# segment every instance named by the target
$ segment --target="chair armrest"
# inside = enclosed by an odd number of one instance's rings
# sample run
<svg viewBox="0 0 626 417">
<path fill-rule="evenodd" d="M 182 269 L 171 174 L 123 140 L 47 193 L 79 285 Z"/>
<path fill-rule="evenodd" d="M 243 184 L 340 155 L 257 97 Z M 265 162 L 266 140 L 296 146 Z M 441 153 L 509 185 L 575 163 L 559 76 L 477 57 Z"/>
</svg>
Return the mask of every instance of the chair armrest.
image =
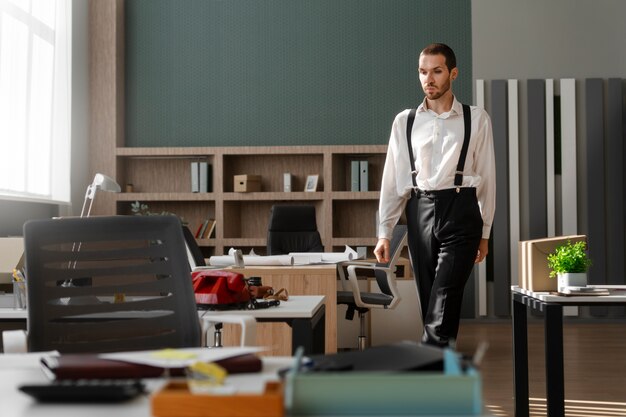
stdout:
<svg viewBox="0 0 626 417">
<path fill-rule="evenodd" d="M 400 301 L 400 298 L 395 280 L 395 274 L 393 270 L 396 266 L 387 267 L 379 266 L 365 267 L 358 265 L 351 265 L 347 267 L 348 275 L 348 281 L 350 285 L 350 289 L 352 292 L 354 297 L 355 303 L 358 307 L 369 308 L 381 308 L 381 305 L 367 303 L 362 300 L 360 294 L 361 292 L 358 286 L 358 283 L 356 271 L 359 269 L 366 269 L 374 271 L 379 270 L 385 272 L 388 284 L 393 296 L 393 299 L 391 303 L 387 308 L 394 308 L 396 304 Z"/>
<path fill-rule="evenodd" d="M 27 353 L 27 336 L 26 331 L 22 330 L 6 330 L 2 332 L 3 350 L 4 353 Z"/>
<path fill-rule="evenodd" d="M 217 323 L 224 323 L 239 324 L 241 327 L 241 346 L 256 346 L 256 320 L 252 316 L 234 314 L 230 315 L 211 315 L 209 311 L 201 318 L 202 324 L 203 342 L 206 344 L 208 329 L 212 327 Z"/>
</svg>

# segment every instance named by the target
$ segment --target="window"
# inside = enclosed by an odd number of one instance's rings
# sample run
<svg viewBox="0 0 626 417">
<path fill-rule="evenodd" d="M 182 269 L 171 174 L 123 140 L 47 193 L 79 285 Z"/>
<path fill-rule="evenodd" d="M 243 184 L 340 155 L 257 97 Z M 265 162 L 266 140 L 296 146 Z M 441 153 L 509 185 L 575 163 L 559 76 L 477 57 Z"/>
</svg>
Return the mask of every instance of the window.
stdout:
<svg viewBox="0 0 626 417">
<path fill-rule="evenodd" d="M 3 162 L 0 166 L 0 198 L 7 199 L 55 202 L 70 202 L 70 149 L 71 63 L 71 0 L 0 0 L 0 153 L 3 157 Z"/>
</svg>

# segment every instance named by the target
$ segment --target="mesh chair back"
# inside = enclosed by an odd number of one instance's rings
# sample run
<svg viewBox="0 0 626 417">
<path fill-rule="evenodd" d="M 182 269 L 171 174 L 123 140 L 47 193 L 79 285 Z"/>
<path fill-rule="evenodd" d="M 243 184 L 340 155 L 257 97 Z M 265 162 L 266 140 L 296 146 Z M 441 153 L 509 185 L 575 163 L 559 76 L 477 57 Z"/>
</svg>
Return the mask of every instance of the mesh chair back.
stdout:
<svg viewBox="0 0 626 417">
<path fill-rule="evenodd" d="M 24 227 L 26 274 L 28 285 L 28 342 L 30 351 L 58 350 L 63 353 L 101 352 L 201 346 L 201 330 L 190 277 L 188 260 L 180 221 L 174 216 L 112 216 L 108 217 L 76 218 L 28 221 Z M 75 285 L 82 280 L 86 285 Z"/>
<path fill-rule="evenodd" d="M 315 210 L 315 206 L 305 205 L 274 205 L 271 209 L 268 229 L 267 242 L 267 249 L 268 255 L 274 255 L 287 254 L 291 252 L 323 252 L 324 250 L 317 227 Z"/>
<path fill-rule="evenodd" d="M 402 249 L 406 240 L 407 232 L 407 225 L 396 225 L 393 230 L 390 245 L 390 261 L 387 263 L 378 263 L 375 265 L 391 268 L 395 265 L 400 255 Z M 391 290 L 389 287 L 387 277 L 385 272 L 380 270 L 375 270 L 374 272 L 377 283 L 381 291 L 382 292 L 388 295 L 393 295 Z"/>
</svg>

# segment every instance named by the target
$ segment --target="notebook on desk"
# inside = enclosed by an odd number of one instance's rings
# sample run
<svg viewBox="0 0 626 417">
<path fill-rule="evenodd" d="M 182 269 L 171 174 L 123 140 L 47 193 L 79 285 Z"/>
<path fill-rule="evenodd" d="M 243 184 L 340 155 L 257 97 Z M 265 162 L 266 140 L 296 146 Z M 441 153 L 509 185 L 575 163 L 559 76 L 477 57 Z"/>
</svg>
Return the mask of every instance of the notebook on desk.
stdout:
<svg viewBox="0 0 626 417">
<path fill-rule="evenodd" d="M 59 356 L 45 356 L 41 358 L 41 364 L 45 374 L 51 379 L 134 379 L 162 377 L 166 372 L 165 368 L 137 363 L 100 358 L 98 354 L 64 354 Z M 214 362 L 224 368 L 229 374 L 259 372 L 262 368 L 262 360 L 255 354 L 250 353 L 218 360 Z M 184 368 L 169 368 L 169 376 L 184 376 Z"/>
</svg>

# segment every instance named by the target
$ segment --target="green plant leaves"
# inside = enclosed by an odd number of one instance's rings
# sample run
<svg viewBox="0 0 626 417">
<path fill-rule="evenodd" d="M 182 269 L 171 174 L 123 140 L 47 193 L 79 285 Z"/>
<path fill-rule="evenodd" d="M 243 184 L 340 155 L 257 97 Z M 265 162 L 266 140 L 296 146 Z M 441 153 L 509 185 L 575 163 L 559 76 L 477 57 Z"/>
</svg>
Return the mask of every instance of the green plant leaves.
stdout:
<svg viewBox="0 0 626 417">
<path fill-rule="evenodd" d="M 567 244 L 557 247 L 554 253 L 548 255 L 547 259 L 549 268 L 551 268 L 550 277 L 555 277 L 561 273 L 571 273 L 586 272 L 588 268 L 593 264 L 588 257 L 586 250 L 586 242 L 580 241 L 573 244 L 569 240 Z"/>
</svg>

